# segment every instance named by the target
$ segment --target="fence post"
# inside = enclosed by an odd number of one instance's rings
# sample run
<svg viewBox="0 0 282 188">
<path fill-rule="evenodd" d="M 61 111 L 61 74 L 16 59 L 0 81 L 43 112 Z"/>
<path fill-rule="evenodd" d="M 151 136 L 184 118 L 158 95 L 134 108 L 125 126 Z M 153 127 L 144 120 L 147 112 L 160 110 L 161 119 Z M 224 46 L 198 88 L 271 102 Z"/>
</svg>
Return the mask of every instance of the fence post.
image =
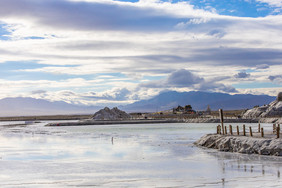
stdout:
<svg viewBox="0 0 282 188">
<path fill-rule="evenodd" d="M 261 127 L 259 122 L 258 127 L 258 132 L 262 131 L 261 130 Z"/>
<path fill-rule="evenodd" d="M 221 109 L 219 109 L 219 115 L 222 129 L 223 136 L 224 134 L 224 123 L 223 110 Z M 225 133 L 226 135 L 226 132 Z"/>
<path fill-rule="evenodd" d="M 277 125 L 273 124 L 273 134 L 277 133 L 276 132 L 276 126 Z"/>
<path fill-rule="evenodd" d="M 250 126 L 249 129 L 251 138 L 253 136 L 252 132 L 252 128 Z"/>
<path fill-rule="evenodd" d="M 264 131 L 262 127 L 261 130 L 261 137 L 264 137 Z"/>
<path fill-rule="evenodd" d="M 243 136 L 246 136 L 245 124 L 244 126 L 243 124 Z"/>
<path fill-rule="evenodd" d="M 232 126 L 233 125 L 229 125 L 229 130 L 231 135 L 233 135 Z"/>
<path fill-rule="evenodd" d="M 239 135 L 239 126 L 237 124 L 237 135 Z"/>
<path fill-rule="evenodd" d="M 280 130 L 278 126 L 276 129 L 277 138 L 281 137 L 280 136 Z"/>
<path fill-rule="evenodd" d="M 225 127 L 225 133 L 227 136 L 227 127 L 225 125 L 224 129 Z"/>
<path fill-rule="evenodd" d="M 217 134 L 221 134 L 220 125 L 218 125 L 217 128 Z"/>
</svg>

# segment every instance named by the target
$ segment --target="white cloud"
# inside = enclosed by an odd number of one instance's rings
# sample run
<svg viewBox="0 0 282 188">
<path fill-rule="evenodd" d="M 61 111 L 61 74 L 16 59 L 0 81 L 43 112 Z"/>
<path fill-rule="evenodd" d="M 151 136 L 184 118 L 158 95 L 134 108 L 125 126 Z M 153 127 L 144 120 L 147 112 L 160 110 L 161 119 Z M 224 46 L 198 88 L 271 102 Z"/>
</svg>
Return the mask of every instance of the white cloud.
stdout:
<svg viewBox="0 0 282 188">
<path fill-rule="evenodd" d="M 46 73 L 52 75 L 71 75 L 77 79 L 63 79 L 55 81 L 38 78 L 38 80 L 25 80 L 11 81 L 2 79 L 0 85 L 7 88 L 5 96 L 12 93 L 24 93 L 41 90 L 53 93 L 52 97 L 56 98 L 55 94 L 65 96 L 58 91 L 65 90 L 76 90 L 83 89 L 82 93 L 86 93 L 94 88 L 99 88 L 98 96 L 108 93 L 112 100 L 117 100 L 118 92 L 125 88 L 132 93 L 120 102 L 132 101 L 137 98 L 145 98 L 157 93 L 164 88 L 159 81 L 152 81 L 149 77 L 160 76 L 169 78 L 163 82 L 171 85 L 175 90 L 185 90 L 194 89 L 209 90 L 213 87 L 219 91 L 233 91 L 228 85 L 240 83 L 246 80 L 230 78 L 240 70 L 255 69 L 263 70 L 263 72 L 252 73 L 252 78 L 261 81 L 270 82 L 268 76 L 281 74 L 281 58 L 282 40 L 281 36 L 282 24 L 282 15 L 269 16 L 262 18 L 244 18 L 219 15 L 215 12 L 197 9 L 186 2 L 175 3 L 156 1 L 140 1 L 135 3 L 106 0 L 75 0 L 71 1 L 61 0 L 39 1 L 25 0 L 0 0 L 0 20 L 6 25 L 5 29 L 10 32 L 10 40 L 4 41 L 0 39 L 1 62 L 10 61 L 28 61 L 32 60 L 43 65 L 49 65 L 38 68 L 22 68 L 16 71 L 22 73 Z M 107 74 L 117 73 L 128 76 L 120 79 L 116 78 L 110 80 L 96 75 L 100 73 Z M 171 73 L 182 69 L 190 70 L 193 74 L 182 77 L 173 77 Z M 144 84 L 144 80 L 148 80 L 147 84 L 155 85 L 154 88 L 134 90 L 140 83 Z M 79 78 L 86 75 L 96 77 L 90 80 Z M 88 102 L 80 97 L 68 100 Z M 216 78 L 226 78 L 217 80 L 214 86 L 211 81 Z M 267 2 L 278 5 L 278 1 Z M 45 39 L 34 39 L 30 37 L 41 37 Z"/>
<path fill-rule="evenodd" d="M 281 85 L 282 85 L 282 75 L 273 75 L 268 77 L 269 79 L 270 80 Z"/>
<path fill-rule="evenodd" d="M 257 69 L 268 69 L 269 67 L 269 65 L 267 64 L 259 64 L 261 65 L 257 65 L 256 68 Z"/>
<path fill-rule="evenodd" d="M 189 20 L 190 21 L 178 23 L 175 27 L 175 28 L 180 29 L 187 29 L 188 26 L 189 28 L 189 25 L 194 24 L 198 25 L 200 24 L 204 24 L 210 21 L 210 18 L 193 18 Z"/>
<path fill-rule="evenodd" d="M 266 3 L 272 6 L 277 7 L 282 7 L 282 0 L 256 0 L 257 2 Z"/>
<path fill-rule="evenodd" d="M 281 87 L 274 87 L 272 88 L 258 88 L 242 89 L 238 89 L 239 92 L 243 94 L 249 94 L 258 95 L 262 95 L 277 96 L 280 91 L 281 93 Z"/>
<path fill-rule="evenodd" d="M 236 78 L 242 79 L 243 77 L 243 79 L 246 78 L 250 77 L 250 74 L 245 72 L 240 72 L 235 75 L 233 76 Z"/>
<path fill-rule="evenodd" d="M 166 79 L 159 80 L 146 82 L 139 85 L 142 88 L 156 88 L 171 89 L 175 90 L 175 88 L 184 88 L 205 91 L 221 92 L 236 93 L 236 89 L 231 86 L 223 84 L 223 83 L 219 82 L 226 79 L 230 77 L 217 79 L 218 78 L 212 79 L 207 79 L 207 80 L 195 74 L 188 70 L 182 69 L 175 71 L 168 75 Z"/>
</svg>

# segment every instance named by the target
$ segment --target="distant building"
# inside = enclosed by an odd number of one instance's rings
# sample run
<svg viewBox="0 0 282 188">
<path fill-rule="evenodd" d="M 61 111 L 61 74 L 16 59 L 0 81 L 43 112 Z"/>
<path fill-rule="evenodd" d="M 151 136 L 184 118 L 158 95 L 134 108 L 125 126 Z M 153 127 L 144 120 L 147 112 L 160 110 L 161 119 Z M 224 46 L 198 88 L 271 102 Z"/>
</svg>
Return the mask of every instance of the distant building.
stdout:
<svg viewBox="0 0 282 188">
<path fill-rule="evenodd" d="M 173 107 L 173 112 L 174 114 L 179 113 L 183 113 L 184 111 L 184 107 L 183 107 L 179 105 L 178 107 L 174 108 Z"/>
<path fill-rule="evenodd" d="M 191 111 L 192 110 L 192 106 L 190 105 L 186 105 L 184 108 L 185 112 Z"/>
<path fill-rule="evenodd" d="M 184 114 L 196 114 L 196 111 L 193 110 L 191 105 L 187 105 L 184 107 L 183 107 L 179 105 L 178 107 L 174 108 L 173 109 L 173 113 L 175 114 L 179 113 Z"/>
</svg>

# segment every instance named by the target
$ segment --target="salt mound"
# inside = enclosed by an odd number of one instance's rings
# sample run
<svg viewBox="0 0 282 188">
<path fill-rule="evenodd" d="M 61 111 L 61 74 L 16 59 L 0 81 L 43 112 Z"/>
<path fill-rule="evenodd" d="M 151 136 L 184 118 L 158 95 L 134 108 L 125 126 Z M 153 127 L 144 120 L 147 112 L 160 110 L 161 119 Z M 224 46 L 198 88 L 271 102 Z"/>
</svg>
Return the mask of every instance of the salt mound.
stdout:
<svg viewBox="0 0 282 188">
<path fill-rule="evenodd" d="M 130 119 L 131 117 L 130 115 L 123 111 L 118 109 L 117 107 L 110 109 L 108 107 L 104 107 L 106 108 L 100 110 L 93 115 L 93 119 L 96 120 L 123 120 Z"/>
<path fill-rule="evenodd" d="M 282 115 L 282 93 L 281 91 L 278 95 L 276 100 L 272 102 L 268 105 L 263 106 L 259 107 L 256 107 L 247 111 L 243 116 L 243 118 L 255 118 L 262 117 L 260 118 L 269 117 L 281 117 Z"/>
<path fill-rule="evenodd" d="M 194 143 L 199 146 L 203 146 L 209 148 L 217 149 L 220 151 L 231 152 L 235 152 L 249 154 L 271 155 L 278 156 L 282 156 L 282 140 L 280 139 L 276 139 L 256 138 L 252 137 L 234 136 L 229 136 L 213 134 L 209 134 L 204 136 Z"/>
</svg>

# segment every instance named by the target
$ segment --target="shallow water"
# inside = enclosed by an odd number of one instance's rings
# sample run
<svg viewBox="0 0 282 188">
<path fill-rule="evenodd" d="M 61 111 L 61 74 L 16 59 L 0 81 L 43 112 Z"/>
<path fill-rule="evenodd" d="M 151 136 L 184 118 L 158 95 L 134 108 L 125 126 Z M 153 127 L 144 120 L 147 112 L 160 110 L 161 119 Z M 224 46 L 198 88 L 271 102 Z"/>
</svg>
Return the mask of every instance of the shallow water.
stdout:
<svg viewBox="0 0 282 188">
<path fill-rule="evenodd" d="M 4 126 L 10 122 L 1 122 L 0 127 L 0 187 L 99 187 L 220 187 L 281 187 L 280 171 L 282 167 L 282 159 L 278 157 L 270 157 L 254 155 L 247 155 L 219 152 L 215 150 L 194 147 L 193 142 L 205 134 L 215 132 L 217 124 L 166 124 L 108 125 L 64 127 L 43 127 L 47 122 L 24 126 Z M 264 128 L 271 130 L 272 125 L 263 124 Z M 246 124 L 252 126 L 255 130 L 256 124 Z"/>
</svg>

